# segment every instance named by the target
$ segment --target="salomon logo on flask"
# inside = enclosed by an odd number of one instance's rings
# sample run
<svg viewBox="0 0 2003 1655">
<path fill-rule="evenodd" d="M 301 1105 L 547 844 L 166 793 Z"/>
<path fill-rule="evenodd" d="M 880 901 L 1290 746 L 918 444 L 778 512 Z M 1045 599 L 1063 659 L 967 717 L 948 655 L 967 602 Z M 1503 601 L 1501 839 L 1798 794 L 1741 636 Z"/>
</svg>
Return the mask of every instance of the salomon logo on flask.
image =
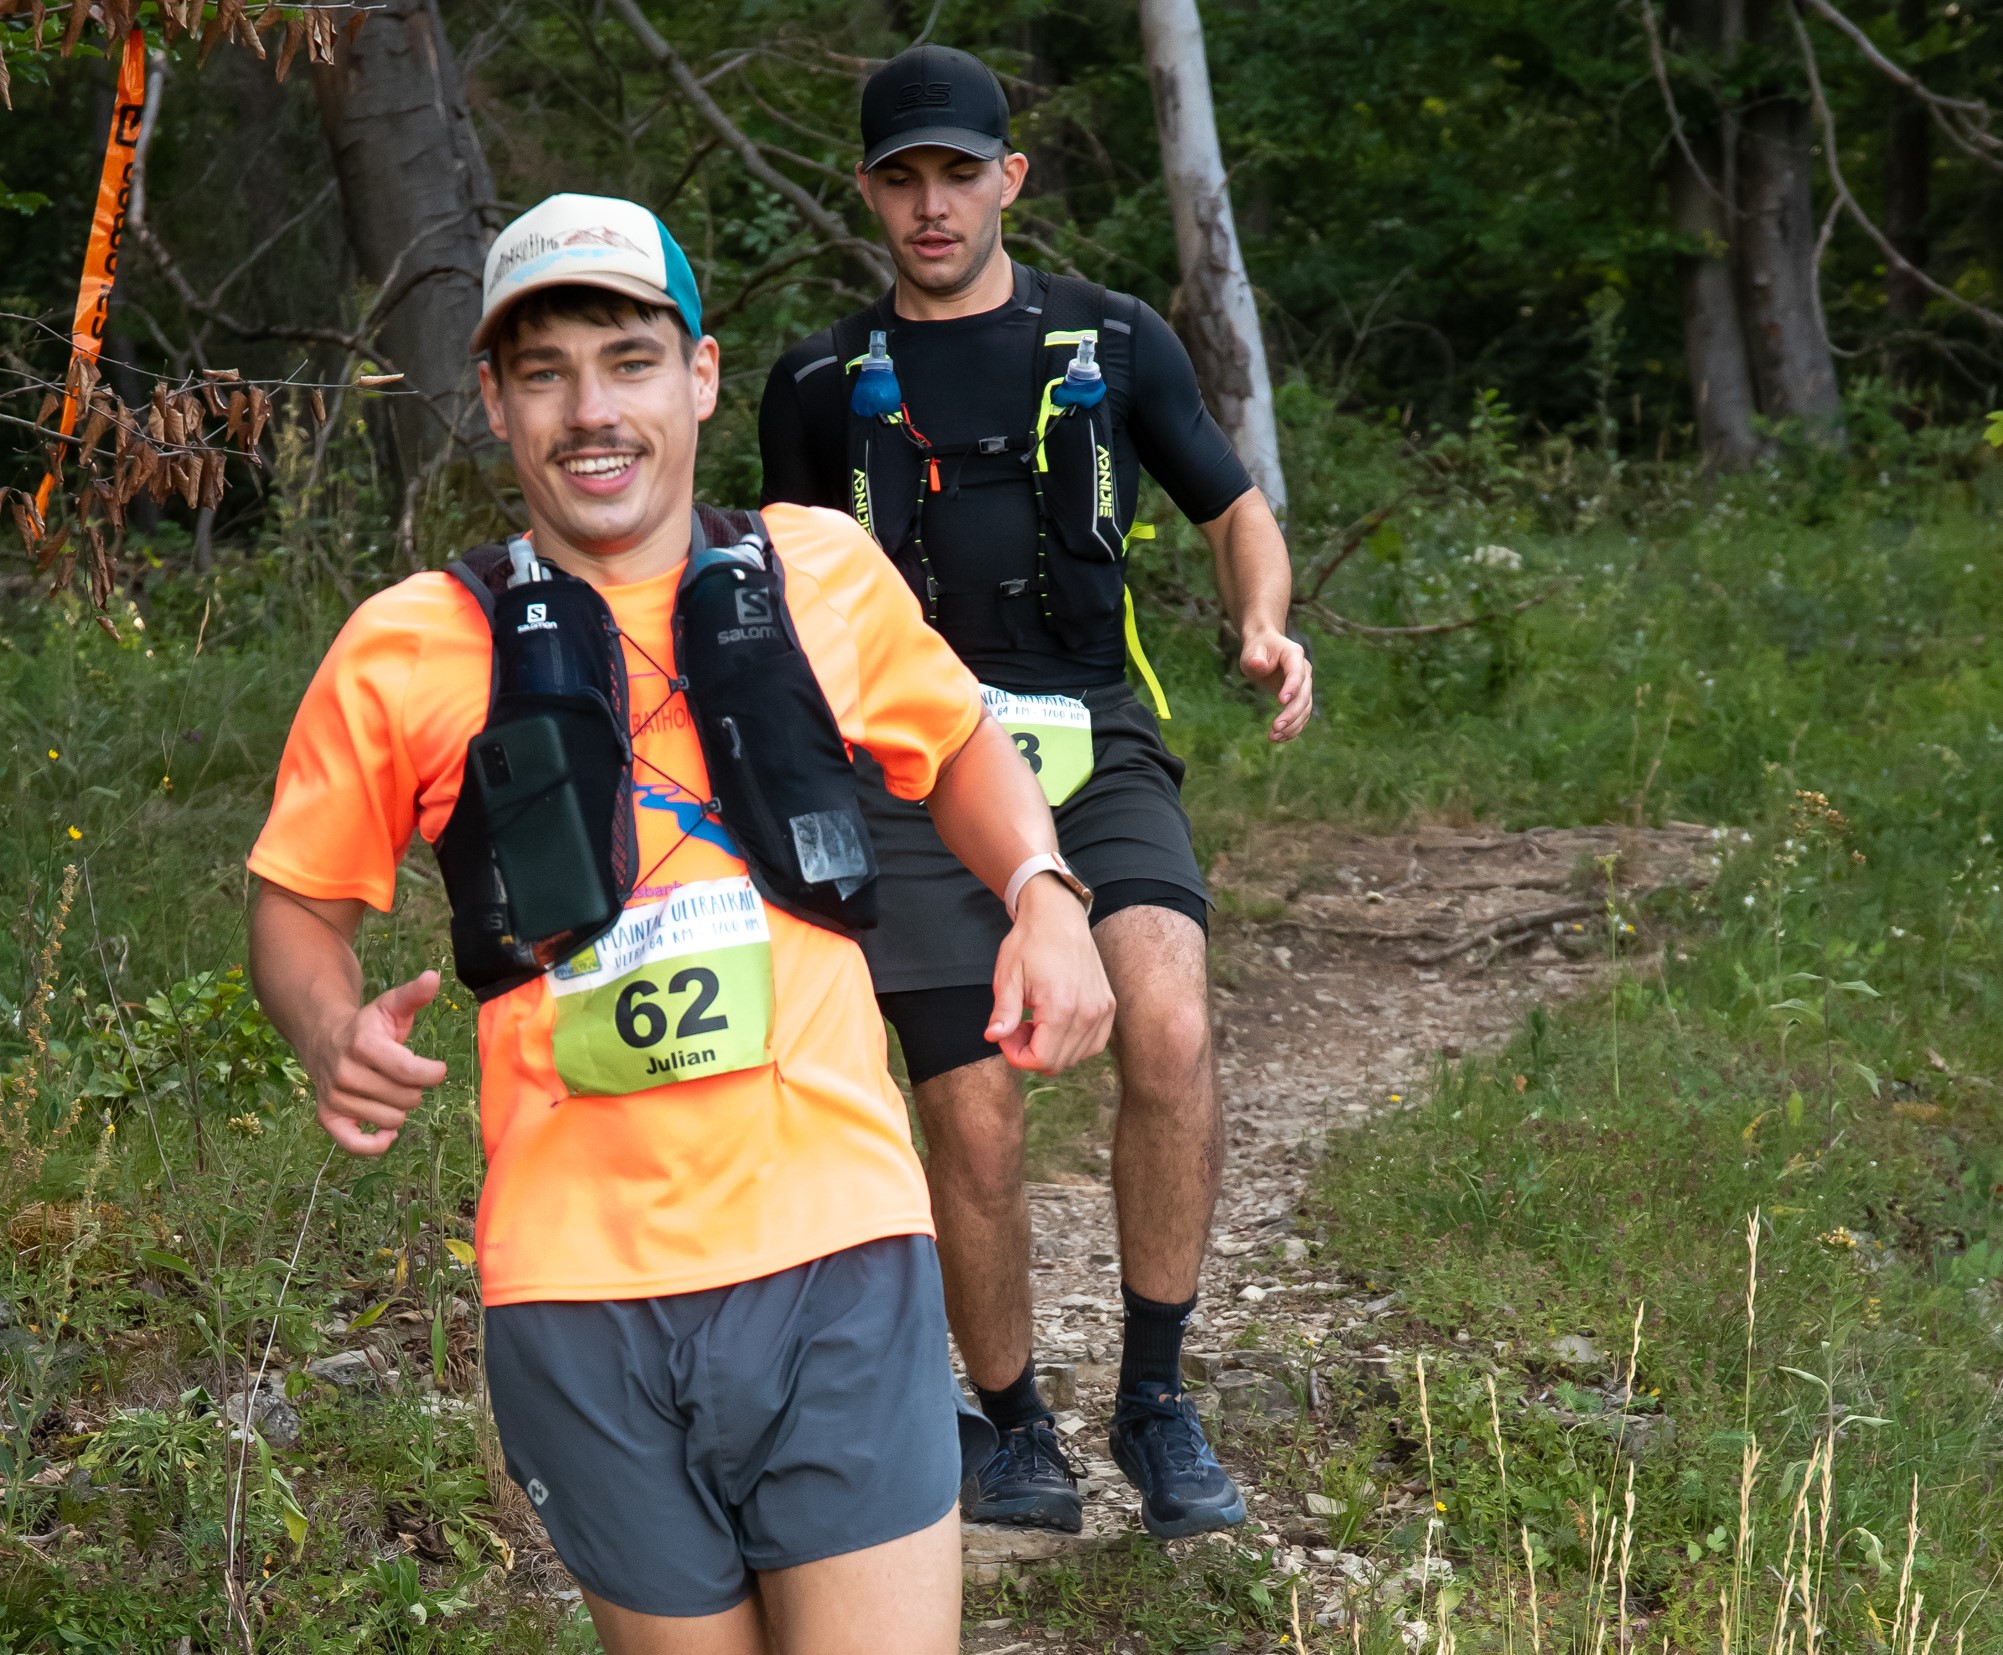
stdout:
<svg viewBox="0 0 2003 1655">
<path fill-rule="evenodd" d="M 556 623 L 547 618 L 547 605 L 543 603 L 528 603 L 525 610 L 525 620 L 516 627 L 517 634 L 531 631 L 556 629 Z"/>
</svg>

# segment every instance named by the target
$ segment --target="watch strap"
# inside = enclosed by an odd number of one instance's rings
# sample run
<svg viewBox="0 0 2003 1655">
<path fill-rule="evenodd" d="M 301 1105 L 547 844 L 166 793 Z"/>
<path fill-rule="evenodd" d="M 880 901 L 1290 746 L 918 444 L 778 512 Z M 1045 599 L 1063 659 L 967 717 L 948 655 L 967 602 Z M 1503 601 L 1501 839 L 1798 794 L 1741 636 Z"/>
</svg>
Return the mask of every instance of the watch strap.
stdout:
<svg viewBox="0 0 2003 1655">
<path fill-rule="evenodd" d="M 1020 864 L 1011 877 L 1004 892 L 1004 905 L 1011 923 L 1015 920 L 1019 895 L 1026 884 L 1039 873 L 1054 873 L 1076 896 L 1089 914 L 1094 894 L 1073 871 L 1058 853 L 1045 852 L 1033 855 Z"/>
</svg>

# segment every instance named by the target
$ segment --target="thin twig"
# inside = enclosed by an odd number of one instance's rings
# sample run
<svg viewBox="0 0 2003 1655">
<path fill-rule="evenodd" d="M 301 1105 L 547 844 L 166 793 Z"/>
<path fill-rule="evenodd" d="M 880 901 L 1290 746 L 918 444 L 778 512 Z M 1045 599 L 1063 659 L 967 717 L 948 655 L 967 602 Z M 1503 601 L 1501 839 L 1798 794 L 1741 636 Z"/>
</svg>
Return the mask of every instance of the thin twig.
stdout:
<svg viewBox="0 0 2003 1655">
<path fill-rule="evenodd" d="M 1847 212 L 1883 254 L 1889 265 L 1912 277 L 1928 291 L 1975 316 L 1987 326 L 2003 333 L 2003 315 L 1966 299 L 1934 279 L 1904 256 L 1855 200 L 1843 176 L 1838 155 L 1838 141 L 1834 117 L 1825 94 L 1813 43 L 1798 12 L 1791 7 L 1785 9 L 1800 49 L 1811 92 L 1812 105 L 1823 134 L 1824 160 L 1831 186 Z"/>
<path fill-rule="evenodd" d="M 1547 601 L 1558 589 L 1554 586 L 1495 613 L 1469 616 L 1453 621 L 1401 627 L 1373 626 L 1351 620 L 1331 610 L 1318 601 L 1304 604 L 1321 622 L 1345 633 L 1365 638 L 1388 639 L 1405 639 L 1438 636 L 1466 630 L 1486 623 L 1520 614 Z"/>
<path fill-rule="evenodd" d="M 1543 926 L 1578 919 L 1596 912 L 1596 903 L 1575 901 L 1541 909 L 1505 915 L 1490 921 L 1438 949 L 1414 951 L 1410 958 L 1415 964 L 1428 965 L 1441 963 L 1509 930 L 1533 930 Z"/>
<path fill-rule="evenodd" d="M 1661 95 L 1676 145 L 1704 190 L 1724 208 L 1729 222 L 1738 218 L 1738 209 L 1715 185 L 1699 161 L 1686 135 L 1670 82 L 1651 0 L 1639 0 L 1639 10 L 1648 46 L 1652 72 Z"/>
<path fill-rule="evenodd" d="M 611 7 L 627 25 L 644 51 L 667 71 L 690 104 L 737 155 L 749 172 L 787 200 L 828 240 L 849 250 L 880 280 L 888 283 L 895 273 L 883 250 L 856 237 L 845 221 L 766 160 L 759 145 L 746 135 L 716 102 L 669 41 L 665 39 L 632 0 L 611 0 Z"/>
</svg>

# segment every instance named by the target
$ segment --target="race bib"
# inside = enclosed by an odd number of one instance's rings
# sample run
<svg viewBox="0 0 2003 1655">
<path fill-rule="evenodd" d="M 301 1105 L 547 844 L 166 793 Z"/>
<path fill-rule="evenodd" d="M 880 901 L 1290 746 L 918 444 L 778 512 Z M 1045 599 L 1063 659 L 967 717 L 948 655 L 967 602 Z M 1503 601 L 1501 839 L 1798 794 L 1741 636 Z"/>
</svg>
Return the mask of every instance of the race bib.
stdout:
<svg viewBox="0 0 2003 1655">
<path fill-rule="evenodd" d="M 763 902 L 746 876 L 682 885 L 666 901 L 628 908 L 611 933 L 547 973 L 555 1004 L 554 1057 L 559 1075 L 574 1095 L 616 1096 L 769 1063 L 774 994 L 768 923 Z"/>
<path fill-rule="evenodd" d="M 1075 793 L 1092 774 L 1094 755 L 1089 711 L 1080 699 L 1061 695 L 1019 695 L 982 684 L 979 689 L 986 707 L 1010 736 L 1038 780 L 1047 801 L 1054 809 Z"/>
</svg>

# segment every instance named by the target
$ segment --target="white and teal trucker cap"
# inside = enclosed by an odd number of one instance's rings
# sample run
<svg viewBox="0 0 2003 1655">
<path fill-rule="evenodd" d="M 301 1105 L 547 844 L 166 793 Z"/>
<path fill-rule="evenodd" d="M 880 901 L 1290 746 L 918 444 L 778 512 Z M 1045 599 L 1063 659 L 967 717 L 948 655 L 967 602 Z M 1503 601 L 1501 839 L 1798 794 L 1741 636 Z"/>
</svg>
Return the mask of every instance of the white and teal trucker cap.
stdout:
<svg viewBox="0 0 2003 1655">
<path fill-rule="evenodd" d="M 549 197 L 503 229 L 487 253 L 484 270 L 482 315 L 471 344 L 472 355 L 488 350 L 497 321 L 512 304 L 532 292 L 563 284 L 601 287 L 648 304 L 675 307 L 692 337 L 702 337 L 701 301 L 688 259 L 659 218 L 645 207 L 623 199 L 568 193 Z"/>
</svg>

